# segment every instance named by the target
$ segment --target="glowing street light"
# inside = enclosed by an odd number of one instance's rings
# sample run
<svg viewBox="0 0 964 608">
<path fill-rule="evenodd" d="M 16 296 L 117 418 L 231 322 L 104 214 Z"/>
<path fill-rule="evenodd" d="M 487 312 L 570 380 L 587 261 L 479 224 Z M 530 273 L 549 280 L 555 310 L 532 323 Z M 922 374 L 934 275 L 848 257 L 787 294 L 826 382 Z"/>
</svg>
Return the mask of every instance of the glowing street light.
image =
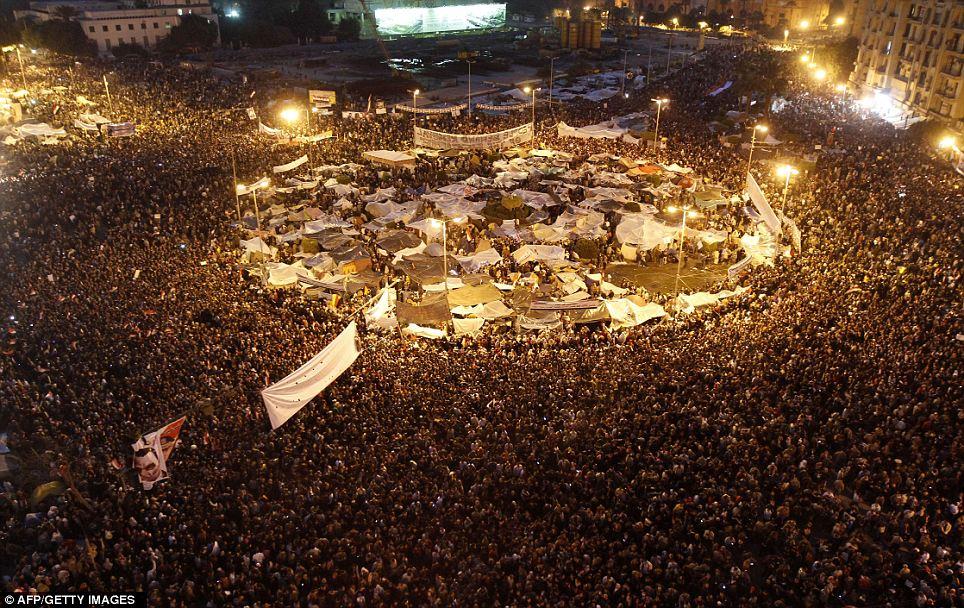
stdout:
<svg viewBox="0 0 964 608">
<path fill-rule="evenodd" d="M 777 169 L 777 174 L 782 177 L 785 177 L 785 185 L 783 193 L 783 200 L 781 206 L 781 211 L 785 211 L 786 207 L 788 191 L 790 180 L 792 176 L 799 174 L 799 171 L 795 168 L 789 165 L 783 165 Z"/>
<path fill-rule="evenodd" d="M 838 16 L 834 21 L 834 25 L 839 27 L 840 26 L 844 25 L 846 21 L 845 17 L 842 16 Z"/>
<path fill-rule="evenodd" d="M 747 167 L 747 175 L 749 176 L 751 167 L 753 150 L 754 150 L 756 136 L 757 132 L 765 135 L 768 131 L 768 127 L 764 125 L 755 125 L 752 132 L 751 141 L 751 146 L 749 152 Z"/>
<path fill-rule="evenodd" d="M 952 149 L 958 152 L 957 142 L 955 137 L 949 135 L 941 138 L 938 145 L 939 149 Z"/>
<path fill-rule="evenodd" d="M 809 53 L 805 53 L 800 57 L 800 61 L 805 64 L 809 64 L 810 62 Z"/>
<path fill-rule="evenodd" d="M 665 98 L 659 98 L 657 99 L 651 99 L 651 101 L 655 102 L 657 106 L 657 111 L 654 134 L 654 158 L 658 163 L 659 159 L 659 151 L 660 143 L 658 134 L 659 132 L 659 123 L 662 106 L 669 103 L 669 99 Z"/>
<path fill-rule="evenodd" d="M 847 88 L 846 84 L 840 83 L 835 86 L 835 90 L 840 93 L 845 93 L 847 89 Z"/>
<path fill-rule="evenodd" d="M 673 25 L 674 29 L 678 27 L 679 25 L 679 19 L 675 17 L 673 18 L 672 18 L 671 22 Z"/>
<path fill-rule="evenodd" d="M 806 30 L 810 27 L 810 23 L 809 20 L 804 20 L 800 21 L 799 26 L 801 30 Z"/>
<path fill-rule="evenodd" d="M 815 79 L 819 81 L 823 81 L 827 76 L 827 74 L 826 70 L 821 68 L 822 69 L 817 69 L 814 74 Z"/>
<path fill-rule="evenodd" d="M 532 130 L 530 146 L 534 148 L 535 141 L 536 121 L 536 92 L 542 89 L 527 86 L 522 90 L 527 94 L 531 92 L 532 96 L 532 103 L 531 101 L 532 109 L 531 118 L 532 126 Z"/>
<path fill-rule="evenodd" d="M 784 45 L 786 45 L 788 41 L 789 33 L 790 35 L 790 30 L 788 29 L 784 29 L 783 33 L 784 35 Z"/>
<path fill-rule="evenodd" d="M 690 205 L 686 205 L 680 208 L 673 206 L 666 208 L 670 213 L 681 212 L 681 224 L 679 241 L 678 262 L 675 283 L 675 292 L 677 300 L 679 295 L 679 285 L 684 254 L 684 242 L 686 226 L 686 218 L 695 219 L 700 217 L 700 213 L 690 210 Z"/>
<path fill-rule="evenodd" d="M 299 120 L 301 116 L 301 110 L 295 107 L 287 107 L 282 109 L 279 113 L 279 118 L 283 121 L 289 124 L 293 124 Z"/>
<path fill-rule="evenodd" d="M 245 186 L 244 184 L 236 184 L 236 196 L 240 196 L 247 193 L 251 193 L 253 201 L 257 225 L 257 231 L 260 231 L 261 227 L 260 220 L 260 215 L 257 198 L 257 190 L 266 187 L 270 185 L 270 178 L 264 177 L 249 186 Z"/>
</svg>

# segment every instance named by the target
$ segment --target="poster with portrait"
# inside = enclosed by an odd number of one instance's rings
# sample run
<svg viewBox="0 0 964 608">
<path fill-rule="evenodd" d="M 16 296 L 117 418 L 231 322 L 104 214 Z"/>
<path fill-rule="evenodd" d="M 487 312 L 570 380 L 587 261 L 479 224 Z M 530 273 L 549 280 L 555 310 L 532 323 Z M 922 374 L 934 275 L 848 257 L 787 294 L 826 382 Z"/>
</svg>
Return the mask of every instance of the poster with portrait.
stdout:
<svg viewBox="0 0 964 608">
<path fill-rule="evenodd" d="M 167 464 L 176 446 L 180 431 L 187 417 L 182 417 L 165 425 L 156 431 L 145 435 L 131 446 L 134 451 L 134 458 L 133 465 L 145 490 L 151 489 L 155 483 L 169 477 Z"/>
</svg>

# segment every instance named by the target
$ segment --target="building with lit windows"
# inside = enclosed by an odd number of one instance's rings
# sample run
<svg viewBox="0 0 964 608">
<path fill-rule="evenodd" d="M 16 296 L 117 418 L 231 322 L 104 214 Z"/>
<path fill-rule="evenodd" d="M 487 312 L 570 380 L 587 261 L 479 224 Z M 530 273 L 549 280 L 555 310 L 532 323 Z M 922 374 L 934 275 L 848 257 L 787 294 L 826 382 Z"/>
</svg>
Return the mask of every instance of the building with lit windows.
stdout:
<svg viewBox="0 0 964 608">
<path fill-rule="evenodd" d="M 888 110 L 888 106 L 920 116 L 939 120 L 958 130 L 964 125 L 964 86 L 961 79 L 964 66 L 964 2 L 951 0 L 870 0 L 861 33 L 858 57 L 850 80 L 863 96 L 875 101 L 881 111 Z"/>
<path fill-rule="evenodd" d="M 207 0 L 149 0 L 145 2 L 122 1 L 108 2 L 94 0 L 42 0 L 30 2 L 28 9 L 15 11 L 15 17 L 42 21 L 67 18 L 79 23 L 86 36 L 96 43 L 99 52 L 104 53 L 121 44 L 134 44 L 147 48 L 153 48 L 179 23 L 182 15 L 195 14 L 217 24 L 217 16 Z"/>
</svg>

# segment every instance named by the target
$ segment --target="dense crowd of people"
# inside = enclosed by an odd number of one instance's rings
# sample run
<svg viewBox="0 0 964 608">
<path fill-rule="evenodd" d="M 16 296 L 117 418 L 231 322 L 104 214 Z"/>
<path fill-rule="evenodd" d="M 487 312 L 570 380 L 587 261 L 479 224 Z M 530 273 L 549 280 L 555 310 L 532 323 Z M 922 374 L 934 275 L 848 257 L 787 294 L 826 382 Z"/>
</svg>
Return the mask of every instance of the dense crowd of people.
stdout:
<svg viewBox="0 0 964 608">
<path fill-rule="evenodd" d="M 115 116 L 138 123 L 136 137 L 71 136 L 51 147 L 27 141 L 5 149 L 0 178 L 0 264 L 9 281 L 0 295 L 4 341 L 0 364 L 1 427 L 24 470 L 0 492 L 4 590 L 33 592 L 145 590 L 151 606 L 709 606 L 962 606 L 961 353 L 961 180 L 922 143 L 795 77 L 785 108 L 768 122 L 802 154 L 834 132 L 834 143 L 794 185 L 787 211 L 804 233 L 802 252 L 746 277 L 747 292 L 714 308 L 616 334 L 586 326 L 547 333 L 487 333 L 475 339 L 413 342 L 366 332 L 362 355 L 342 377 L 287 424 L 272 433 L 258 392 L 321 350 L 346 325 L 343 314 L 291 290 L 266 290 L 242 272 L 228 152 L 236 154 L 238 176 L 254 176 L 291 159 L 291 148 L 272 147 L 244 115 L 254 87 L 155 62 L 71 65 L 53 59 L 29 67 L 31 86 L 67 86 L 30 109 L 42 121 L 78 113 L 77 94 L 105 104 L 97 86 L 110 68 Z M 796 69 L 799 62 L 770 50 L 719 52 L 624 99 L 559 107 L 540 121 L 540 144 L 576 155 L 629 153 L 626 142 L 556 138 L 554 120 L 585 125 L 644 108 L 658 94 L 674 100 L 660 120 L 670 140 L 664 155 L 729 188 L 741 187 L 746 160 L 707 128 L 708 121 L 740 103 L 735 91 L 708 98 L 705 93 L 747 61 L 765 78 Z M 386 176 L 360 159 L 362 151 L 411 147 L 409 119 L 329 120 L 335 138 L 313 148 L 314 163 L 362 163 L 355 180 L 365 190 L 393 185 L 423 192 L 451 182 L 449 160 L 423 159 L 413 172 Z M 144 492 L 125 463 L 135 438 L 191 411 L 171 461 L 171 479 Z M 439 128 L 488 133 L 518 118 L 436 118 Z M 35 485 L 62 478 L 69 491 L 39 502 L 30 499 Z M 324 192 L 314 201 L 323 208 L 336 200 Z M 471 172 L 492 171 L 485 158 Z"/>
</svg>

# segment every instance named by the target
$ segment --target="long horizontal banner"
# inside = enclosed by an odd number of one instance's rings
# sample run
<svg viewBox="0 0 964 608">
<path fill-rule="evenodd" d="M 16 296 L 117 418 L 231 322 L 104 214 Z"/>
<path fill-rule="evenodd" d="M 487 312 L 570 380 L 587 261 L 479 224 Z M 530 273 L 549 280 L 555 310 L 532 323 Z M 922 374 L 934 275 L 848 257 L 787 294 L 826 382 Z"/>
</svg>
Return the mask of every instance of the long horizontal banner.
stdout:
<svg viewBox="0 0 964 608">
<path fill-rule="evenodd" d="M 276 166 L 272 168 L 273 173 L 282 173 L 290 171 L 299 167 L 304 164 L 308 162 L 308 155 L 302 155 L 302 156 L 288 163 L 282 165 Z"/>
<path fill-rule="evenodd" d="M 522 104 L 500 105 L 496 105 L 479 103 L 475 105 L 476 109 L 499 111 L 511 111 L 531 108 L 531 104 Z"/>
<path fill-rule="evenodd" d="M 530 141 L 533 137 L 533 125 L 529 122 L 518 127 L 494 133 L 474 135 L 453 134 L 429 130 L 419 127 L 415 127 L 415 146 L 439 150 L 455 149 L 462 150 L 498 150 L 513 147 Z"/>
<path fill-rule="evenodd" d="M 401 104 L 395 106 L 396 111 L 401 111 L 405 112 L 430 115 L 435 114 L 442 114 L 458 112 L 467 109 L 467 105 L 463 103 L 458 105 L 450 106 L 442 108 L 418 108 Z"/>
</svg>

